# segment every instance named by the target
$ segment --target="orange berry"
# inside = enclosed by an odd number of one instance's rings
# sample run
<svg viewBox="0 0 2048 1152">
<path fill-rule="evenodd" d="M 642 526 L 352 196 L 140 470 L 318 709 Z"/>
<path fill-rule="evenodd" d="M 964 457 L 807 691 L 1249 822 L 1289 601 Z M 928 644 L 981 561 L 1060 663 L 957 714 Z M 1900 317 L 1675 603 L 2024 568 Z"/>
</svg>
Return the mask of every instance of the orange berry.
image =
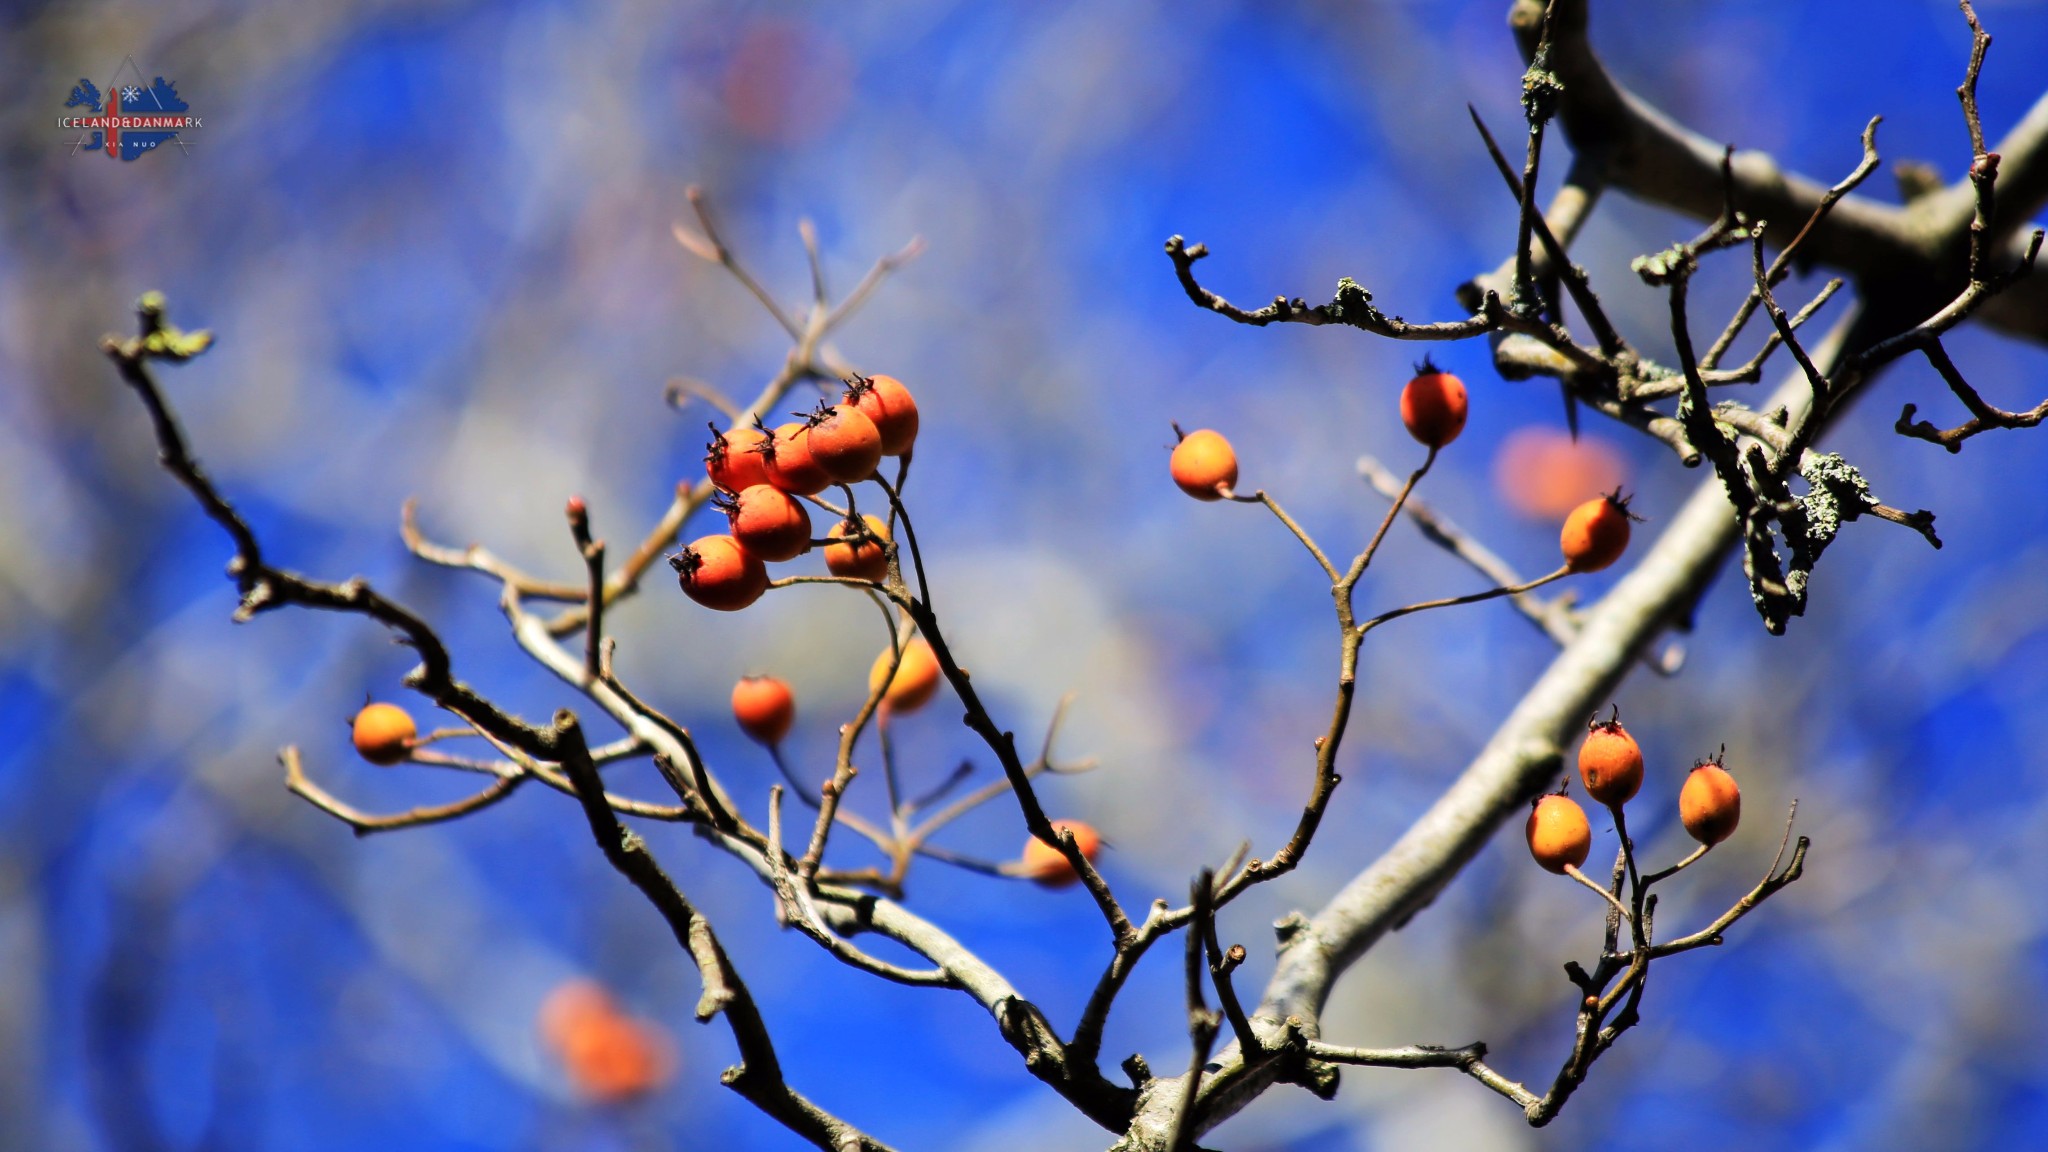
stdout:
<svg viewBox="0 0 2048 1152">
<path fill-rule="evenodd" d="M 593 1017 L 613 1015 L 615 1010 L 612 998 L 603 986 L 592 980 L 579 978 L 566 981 L 551 991 L 543 1002 L 538 1015 L 538 1023 L 543 1039 L 558 1050 L 564 1046 L 572 1034 Z"/>
<path fill-rule="evenodd" d="M 543 1003 L 538 1022 L 542 1037 L 561 1061 L 577 1093 L 596 1102 L 610 1104 L 642 1096 L 660 1086 L 673 1072 L 674 1054 L 666 1034 L 656 1026 L 621 1013 L 604 987 L 585 979 L 575 979 L 558 986 Z"/>
<path fill-rule="evenodd" d="M 759 450 L 768 438 L 767 433 L 757 427 L 740 426 L 723 433 L 711 424 L 713 438 L 707 447 L 705 461 L 707 474 L 717 488 L 736 493 L 754 485 L 769 483 L 766 463 Z"/>
<path fill-rule="evenodd" d="M 809 425 L 798 422 L 790 422 L 778 426 L 771 437 L 760 446 L 768 483 L 792 495 L 815 495 L 831 485 L 832 477 L 814 458 L 811 451 Z"/>
<path fill-rule="evenodd" d="M 1046 888 L 1063 888 L 1076 883 L 1080 876 L 1067 857 L 1058 849 L 1033 836 L 1026 840 L 1018 872 L 1024 877 Z M 1071 833 L 1077 848 L 1083 857 L 1092 863 L 1101 849 L 1101 837 L 1091 826 L 1076 820 L 1056 820 L 1051 823 L 1055 831 Z"/>
<path fill-rule="evenodd" d="M 1589 854 L 1591 839 L 1590 826 L 1583 810 L 1577 803 L 1561 793 L 1543 795 L 1535 803 L 1527 820 L 1525 832 L 1532 856 L 1539 865 L 1550 872 L 1562 874 L 1567 866 L 1577 867 L 1583 864 Z"/>
<path fill-rule="evenodd" d="M 809 420 L 808 446 L 813 459 L 837 483 L 853 483 L 867 479 L 874 475 L 883 453 L 880 433 L 873 421 L 855 406 L 843 404 L 836 406 L 822 406 Z"/>
<path fill-rule="evenodd" d="M 732 496 L 721 495 L 714 498 L 727 515 L 732 535 L 751 553 L 765 562 L 787 561 L 809 550 L 812 526 L 807 510 L 793 497 L 770 484 L 755 484 Z"/>
<path fill-rule="evenodd" d="M 1182 437 L 1170 456 L 1170 472 L 1176 484 L 1189 495 L 1200 500 L 1214 501 L 1222 498 L 1219 488 L 1234 486 L 1239 474 L 1234 450 L 1227 439 L 1213 430 L 1200 429 Z"/>
<path fill-rule="evenodd" d="M 598 1103 L 617 1104 L 643 1096 L 657 1088 L 668 1078 L 670 1058 L 664 1041 L 649 1025 L 617 1014 L 592 1018 L 570 1036 L 562 1048 L 562 1060 L 578 1092 Z"/>
<path fill-rule="evenodd" d="M 1690 835 L 1704 845 L 1712 846 L 1728 838 L 1736 829 L 1740 816 L 1740 790 L 1733 778 L 1723 767 L 1718 753 L 1715 759 L 1696 763 L 1681 789 L 1679 803 L 1681 822 Z"/>
<path fill-rule="evenodd" d="M 1625 465 L 1620 455 L 1612 445 L 1587 434 L 1574 441 L 1566 432 L 1543 427 L 1525 427 L 1508 434 L 1494 461 L 1494 482 L 1500 498 L 1515 511 L 1541 521 L 1556 522 L 1582 502 L 1602 492 L 1615 490 L 1625 479 Z"/>
<path fill-rule="evenodd" d="M 1590 724 L 1588 734 L 1580 749 L 1578 761 L 1581 778 L 1587 792 L 1596 801 L 1611 806 L 1625 803 L 1637 793 L 1642 781 L 1644 761 L 1639 745 L 1619 722 L 1617 713 L 1615 717 Z"/>
<path fill-rule="evenodd" d="M 1575 508 L 1566 518 L 1560 534 L 1560 546 L 1568 568 L 1574 573 L 1590 573 L 1609 567 L 1623 554 L 1629 542 L 1631 530 L 1627 500 L 1617 491 L 1586 501 Z"/>
<path fill-rule="evenodd" d="M 693 600 L 714 610 L 737 611 L 754 603 L 767 590 L 768 578 L 763 562 L 732 536 L 720 534 L 700 538 L 669 559 L 670 565 L 677 572 L 682 590 Z"/>
<path fill-rule="evenodd" d="M 828 569 L 833 575 L 879 582 L 886 578 L 888 569 L 887 543 L 891 537 L 886 523 L 875 516 L 862 514 L 867 531 L 879 540 L 827 545 L 824 550 L 824 558 Z M 858 530 L 850 520 L 844 520 L 830 528 L 829 536 L 837 540 L 856 535 Z"/>
<path fill-rule="evenodd" d="M 929 643 L 922 637 L 914 637 L 903 645 L 901 660 L 883 698 L 886 705 L 895 713 L 906 714 L 921 708 L 930 701 L 936 692 L 941 675 L 941 668 Z M 869 678 L 870 693 L 879 688 L 888 677 L 893 651 L 884 648 L 871 667 Z"/>
<path fill-rule="evenodd" d="M 780 743 L 792 726 L 795 716 L 795 703 L 792 690 L 787 683 L 775 677 L 748 675 L 737 681 L 731 696 L 731 705 L 736 722 L 751 737 L 758 742 L 771 747 Z"/>
<path fill-rule="evenodd" d="M 884 455 L 901 456 L 910 453 L 919 429 L 918 407 L 908 389 L 899 380 L 885 375 L 865 376 L 855 375 L 849 383 L 844 400 L 864 413 L 877 426 Z"/>
<path fill-rule="evenodd" d="M 387 766 L 401 762 L 409 756 L 417 730 L 414 719 L 402 708 L 392 703 L 367 703 L 352 719 L 352 742 L 359 755 L 372 764 Z"/>
<path fill-rule="evenodd" d="M 1439 370 L 1426 358 L 1416 368 L 1416 374 L 1405 386 L 1400 398 L 1400 412 L 1403 423 L 1413 438 L 1428 447 L 1440 449 L 1456 439 L 1466 424 L 1468 413 L 1467 389 L 1456 376 Z"/>
</svg>

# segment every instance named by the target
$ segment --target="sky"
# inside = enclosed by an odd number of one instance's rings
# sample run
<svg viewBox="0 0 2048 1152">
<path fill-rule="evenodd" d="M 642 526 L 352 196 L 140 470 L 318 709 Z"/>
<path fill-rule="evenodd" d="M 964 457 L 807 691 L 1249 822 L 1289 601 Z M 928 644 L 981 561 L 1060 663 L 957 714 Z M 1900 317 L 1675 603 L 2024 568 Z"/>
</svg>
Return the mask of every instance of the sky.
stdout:
<svg viewBox="0 0 2048 1152">
<path fill-rule="evenodd" d="M 352 804 L 384 811 L 455 798 L 465 780 L 355 759 L 344 723 L 366 697 L 402 700 L 411 655 L 363 620 L 287 612 L 236 626 L 226 540 L 157 466 L 145 417 L 96 349 L 150 288 L 217 346 L 161 378 L 206 466 L 283 564 L 328 580 L 363 574 L 439 628 L 466 680 L 531 718 L 580 701 L 511 644 L 491 581 L 410 558 L 395 529 L 407 497 L 436 539 L 480 543 L 535 573 L 579 578 L 560 507 L 582 494 L 602 537 L 636 541 L 700 464 L 709 409 L 663 402 L 678 377 L 748 396 L 781 365 L 788 339 L 742 287 L 674 242 L 694 185 L 765 288 L 793 308 L 810 289 L 799 222 L 813 221 L 835 293 L 915 236 L 925 245 L 833 339 L 850 363 L 905 380 L 924 414 L 911 502 L 940 614 L 1004 724 L 1036 739 L 1064 693 L 1076 695 L 1058 747 L 1101 767 L 1045 785 L 1047 808 L 1103 830 L 1105 873 L 1128 905 L 1174 896 L 1245 838 L 1268 854 L 1294 825 L 1335 678 L 1328 600 L 1311 561 L 1257 508 L 1190 502 L 1167 478 L 1173 422 L 1225 432 L 1243 469 L 1332 547 L 1355 547 L 1385 510 L 1355 463 L 1416 464 L 1395 400 L 1420 351 L 1349 329 L 1240 327 L 1190 306 L 1160 245 L 1175 233 L 1210 246 L 1204 281 L 1235 300 L 1324 299 L 1348 275 L 1407 319 L 1456 317 L 1453 289 L 1512 250 L 1515 214 L 1468 125 L 1465 104 L 1512 134 L 1522 72 L 1499 3 L 726 3 L 81 3 L 7 5 L 0 307 L 0 726 L 0 1147 L 48 1149 L 786 1149 L 802 1145 L 717 1082 L 732 1040 L 690 1019 L 698 981 L 657 916 L 595 851 L 573 802 L 537 788 L 457 823 L 359 839 L 282 788 L 281 746 Z M 2039 432 L 1995 432 L 1954 455 L 1891 433 L 1897 405 L 1960 421 L 1935 374 L 1916 362 L 1892 372 L 1830 438 L 1890 504 L 1936 511 L 1943 550 L 1889 524 L 1854 523 L 1821 564 L 1807 616 L 1767 637 L 1735 571 L 1714 582 L 1677 677 L 1635 676 L 1616 699 L 1651 763 L 1630 827 L 1656 858 L 1683 852 L 1673 801 L 1687 766 L 1721 745 L 1745 792 L 1745 825 L 1669 896 L 1659 924 L 1703 923 L 1763 874 L 1792 799 L 1814 846 L 1806 875 L 1713 949 L 1661 963 L 1637 1027 L 1547 1130 L 1455 1072 L 1348 1071 L 1336 1102 L 1277 1091 L 1208 1138 L 1228 1149 L 2008 1148 L 2048 1128 L 2048 857 L 2048 511 Z M 1852 168 L 1870 115 L 1884 155 L 1960 175 L 1969 153 L 1955 99 L 1969 37 L 1954 7 L 1928 0 L 1596 6 L 1594 43 L 1619 79 L 1692 127 L 1829 182 Z M 718 930 L 760 1001 L 792 1085 L 898 1148 L 1097 1149 L 1110 1140 L 1031 1078 L 972 1001 L 850 973 L 775 919 L 751 874 L 680 829 L 651 826 L 648 840 Z M 1495 603 L 1398 622 L 1368 641 L 1337 799 L 1305 866 L 1231 908 L 1221 931 L 1250 950 L 1241 985 L 1265 980 L 1273 920 L 1321 904 L 1453 780 L 1555 651 L 1528 622 Z M 1534 867 L 1510 828 L 1429 909 L 1345 976 L 1322 1027 L 1336 1043 L 1488 1042 L 1508 1076 L 1546 1083 L 1567 1048 L 1573 996 L 1559 965 L 1598 946 L 1598 898 Z M 737 675 L 773 671 L 797 690 L 792 762 L 821 771 L 881 638 L 871 607 L 803 588 L 715 616 L 657 578 L 611 617 L 623 677 L 691 729 L 711 765 L 758 818 L 776 770 L 726 710 Z M 1510 449 L 1562 431 L 1554 387 L 1500 380 L 1480 341 L 1428 349 L 1471 387 L 1472 419 L 1419 494 L 1529 574 L 1555 564 L 1556 518 L 1521 508 Z M 1069 1029 L 1108 950 L 1088 899 L 920 862 L 909 904 L 968 942 Z M 673 1078 L 626 1106 L 581 1098 L 537 1022 L 551 989 L 591 978 L 673 1043 Z M 171 84 L 205 126 L 133 161 L 86 153 L 52 124 L 81 78 L 104 88 L 128 61 Z M 1610 194 L 1574 250 L 1626 333 L 1668 362 L 1665 302 L 1626 269 L 1698 225 Z M 1994 138 L 2039 96 L 2048 4 L 1981 3 L 1994 37 L 1980 96 Z M 1104 1055 L 1185 1065 L 1177 953 L 1162 948 L 1119 1003 Z M 1627 428 L 1589 423 L 1585 437 L 1638 496 L 1644 542 L 1703 479 Z M 1478 577 L 1401 525 L 1359 593 L 1376 607 L 1476 590 Z M 2048 386 L 2043 350 L 1967 329 L 1949 347 L 1994 402 L 2030 408 Z M 942 702 L 895 730 L 913 788 L 967 760 L 996 771 Z M 955 851 L 1009 859 L 1025 840 L 1015 804 L 993 802 L 941 837 Z M 1703 272 L 1693 314 L 1716 327 L 1746 287 L 1739 258 Z M 661 797 L 645 764 L 618 768 L 622 789 Z"/>
</svg>

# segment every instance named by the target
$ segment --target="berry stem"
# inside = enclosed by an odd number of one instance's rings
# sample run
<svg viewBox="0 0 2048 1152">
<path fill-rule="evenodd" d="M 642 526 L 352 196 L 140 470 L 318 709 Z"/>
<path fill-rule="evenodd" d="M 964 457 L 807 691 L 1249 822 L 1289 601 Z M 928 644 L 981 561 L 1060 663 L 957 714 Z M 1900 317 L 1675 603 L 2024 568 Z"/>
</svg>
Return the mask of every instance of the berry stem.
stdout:
<svg viewBox="0 0 2048 1152">
<path fill-rule="evenodd" d="M 1383 623 L 1420 611 L 1479 602 L 1504 596 L 1516 595 L 1533 590 L 1572 574 L 1570 567 L 1560 567 L 1549 574 L 1517 585 L 1504 586 L 1473 594 L 1418 603 L 1391 610 L 1373 618 L 1358 626 L 1357 633 L 1360 637 Z"/>
<path fill-rule="evenodd" d="M 1412 473 L 1391 504 L 1367 546 L 1355 559 L 1343 579 L 1347 587 L 1354 584 L 1369 566 L 1392 523 L 1397 519 L 1419 481 L 1426 475 L 1434 463 L 1438 450 L 1431 446 L 1423 464 Z"/>
<path fill-rule="evenodd" d="M 1566 865 L 1563 873 L 1599 894 L 1602 898 L 1616 909 L 1624 921 L 1634 925 L 1634 919 L 1628 908 L 1624 905 L 1604 886 L 1588 877 L 1574 865 Z"/>
<path fill-rule="evenodd" d="M 1669 867 L 1642 877 L 1641 886 L 1646 889 L 1652 885 L 1686 868 L 1706 855 L 1711 849 L 1712 845 L 1701 845 L 1679 862 Z"/>
</svg>

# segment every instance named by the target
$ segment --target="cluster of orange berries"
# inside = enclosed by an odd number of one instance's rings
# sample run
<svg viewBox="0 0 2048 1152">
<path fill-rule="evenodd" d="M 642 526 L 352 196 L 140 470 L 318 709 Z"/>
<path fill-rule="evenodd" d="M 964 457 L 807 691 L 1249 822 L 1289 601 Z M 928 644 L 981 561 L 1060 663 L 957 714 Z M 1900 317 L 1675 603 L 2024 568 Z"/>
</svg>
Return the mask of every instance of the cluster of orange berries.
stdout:
<svg viewBox="0 0 2048 1152">
<path fill-rule="evenodd" d="M 894 651 L 881 651 L 870 670 L 870 691 L 883 690 L 883 704 L 895 715 L 914 712 L 930 701 L 937 690 L 942 670 L 927 640 L 916 636 L 903 646 L 894 677 L 888 672 Z M 787 736 L 795 721 L 795 696 L 787 682 L 770 675 L 743 676 L 732 689 L 731 704 L 735 722 L 751 738 L 773 750 Z M 1077 881 L 1079 876 L 1062 853 L 1034 837 L 1027 842 L 1014 873 L 1050 888 L 1066 887 Z M 1054 830 L 1071 833 L 1082 855 L 1094 861 L 1102 843 L 1098 832 L 1080 821 L 1053 821 Z"/>
<path fill-rule="evenodd" d="M 669 559 L 684 592 L 701 605 L 721 611 L 737 611 L 754 603 L 768 588 L 766 564 L 794 559 L 812 548 L 811 520 L 799 497 L 815 496 L 833 484 L 853 484 L 873 477 L 883 457 L 909 454 L 918 432 L 918 409 L 908 389 L 892 376 L 856 376 L 851 380 L 839 404 L 821 404 L 813 414 L 770 430 L 758 424 L 721 433 L 715 428 L 705 459 L 706 471 L 718 491 L 715 502 L 728 515 L 729 533 L 700 537 Z M 883 520 L 863 515 L 864 526 L 845 520 L 830 529 L 829 538 L 852 541 L 828 545 L 824 551 L 828 571 L 837 576 L 876 581 L 886 578 L 888 530 Z"/>
<path fill-rule="evenodd" d="M 1470 410 L 1466 387 L 1456 375 L 1441 371 L 1425 358 L 1400 395 L 1400 416 L 1411 436 L 1434 453 L 1454 441 L 1464 429 Z M 1626 550 L 1632 529 L 1627 501 L 1618 490 L 1580 503 L 1566 517 L 1560 533 L 1560 547 L 1569 571 L 1588 574 L 1611 566 Z M 1185 492 L 1196 499 L 1212 501 L 1231 497 L 1238 478 L 1238 464 L 1232 444 L 1215 430 L 1201 429 L 1181 436 L 1168 462 L 1173 480 Z"/>
<path fill-rule="evenodd" d="M 1579 775 L 1587 793 L 1594 800 L 1618 811 L 1641 788 L 1644 760 L 1640 747 L 1615 716 L 1591 723 L 1578 757 Z M 1740 819 L 1740 790 L 1718 754 L 1695 763 L 1680 791 L 1678 801 L 1681 824 L 1694 839 L 1709 849 L 1734 833 Z M 1524 828 L 1532 857 L 1546 870 L 1561 874 L 1586 862 L 1591 847 L 1590 825 L 1583 809 L 1562 791 L 1537 798 Z"/>
<path fill-rule="evenodd" d="M 538 1013 L 541 1037 L 563 1065 L 577 1093 L 598 1103 L 618 1103 L 641 1097 L 666 1082 L 676 1064 L 668 1036 L 656 1026 L 623 1013 L 603 987 L 584 978 L 566 982 L 549 994 Z"/>
</svg>

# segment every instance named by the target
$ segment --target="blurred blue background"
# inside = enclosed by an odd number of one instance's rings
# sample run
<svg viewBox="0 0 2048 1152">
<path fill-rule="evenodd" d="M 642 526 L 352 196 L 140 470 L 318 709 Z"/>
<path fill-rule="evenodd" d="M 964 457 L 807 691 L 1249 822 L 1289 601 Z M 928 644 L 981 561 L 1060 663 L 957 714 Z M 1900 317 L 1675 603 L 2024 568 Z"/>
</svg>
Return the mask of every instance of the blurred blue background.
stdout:
<svg viewBox="0 0 2048 1152">
<path fill-rule="evenodd" d="M 697 979 L 654 914 L 600 859 L 569 800 L 537 788 L 464 822 L 362 840 L 283 791 L 276 748 L 299 743 L 314 777 L 366 808 L 452 798 L 466 781 L 355 760 L 343 724 L 365 694 L 395 697 L 409 658 L 366 622 L 295 613 L 232 626 L 225 540 L 156 467 L 144 417 L 95 349 L 149 287 L 220 344 L 165 380 L 208 467 L 285 564 L 328 579 L 364 573 L 440 626 L 466 679 L 530 717 L 576 701 L 508 642 L 489 581 L 412 562 L 396 537 L 399 502 L 417 494 L 428 531 L 568 580 L 579 572 L 558 509 L 580 492 L 613 545 L 640 535 L 699 461 L 705 410 L 666 411 L 662 385 L 684 373 L 748 396 L 782 361 L 781 333 L 732 281 L 669 238 L 690 183 L 706 188 L 732 245 L 792 305 L 808 288 L 797 221 L 815 219 L 836 288 L 917 233 L 930 244 L 837 339 L 851 361 L 907 380 L 925 413 L 912 496 L 942 615 L 1009 726 L 1034 733 L 1065 690 L 1080 693 L 1062 747 L 1105 768 L 1046 786 L 1048 806 L 1104 829 L 1110 880 L 1141 908 L 1248 837 L 1265 853 L 1293 826 L 1335 673 L 1326 598 L 1300 549 L 1256 509 L 1189 502 L 1166 479 L 1169 420 L 1226 431 L 1245 468 L 1334 548 L 1353 548 L 1384 506 L 1353 473 L 1360 452 L 1413 467 L 1393 401 L 1418 351 L 1347 330 L 1238 328 L 1187 304 L 1159 247 L 1175 231 L 1211 245 L 1205 280 L 1240 301 L 1327 294 L 1347 274 L 1408 318 L 1453 316 L 1452 289 L 1511 248 L 1514 215 L 1464 119 L 1466 101 L 1511 135 L 1521 72 L 1498 0 L 1470 3 L 898 3 L 882 6 L 589 2 L 81 3 L 7 5 L 4 248 L 0 248 L 0 1118 L 0 1147 L 27 1149 L 785 1149 L 799 1143 L 717 1083 L 731 1039 L 688 1021 Z M 1822 566 L 1809 616 L 1768 639 L 1735 576 L 1717 581 L 1680 678 L 1630 680 L 1619 702 L 1652 761 L 1636 833 L 1657 857 L 1683 850 L 1669 810 L 1684 768 L 1722 742 L 1747 794 L 1745 828 L 1666 898 L 1666 931 L 1704 921 L 1761 875 L 1792 797 L 1815 846 L 1806 876 L 1715 949 L 1662 964 L 1633 1031 L 1547 1131 L 1453 1072 L 1349 1072 L 1335 1104 L 1277 1091 L 1207 1141 L 1228 1148 L 2013 1148 L 2048 1133 L 2048 851 L 2048 448 L 2039 432 L 1985 435 L 1956 457 L 1888 431 L 1898 403 L 1960 420 L 1931 371 L 1900 368 L 1834 438 L 1889 503 L 1938 511 L 1944 551 L 1883 524 L 1854 524 Z M 1828 180 L 1849 169 L 1872 113 L 1886 154 L 1961 172 L 1968 148 L 1954 97 L 1969 39 L 1953 5 L 1933 0 L 1598 6 L 1595 41 L 1617 75 L 1688 124 Z M 1100 1149 L 1109 1140 L 1036 1083 L 966 997 L 880 984 L 775 928 L 764 889 L 680 829 L 653 827 L 652 843 L 717 927 L 761 1001 L 793 1086 L 904 1149 Z M 1323 1031 L 1339 1043 L 1490 1042 L 1509 1076 L 1546 1083 L 1569 1042 L 1570 989 L 1558 965 L 1598 945 L 1598 901 L 1532 867 L 1512 832 L 1343 981 Z M 1333 813 L 1305 867 L 1229 911 L 1254 988 L 1270 968 L 1270 921 L 1319 902 L 1378 853 L 1463 765 L 1552 653 L 1522 618 L 1491 605 L 1408 620 L 1374 634 Z M 613 617 L 624 677 L 683 721 L 757 818 L 774 770 L 731 726 L 724 696 L 741 671 L 777 672 L 799 691 L 798 761 L 818 772 L 879 641 L 872 609 L 814 589 L 714 619 L 659 579 Z M 911 903 L 977 948 L 1068 1029 L 1107 952 L 1088 900 L 922 864 Z M 1531 574 L 1554 563 L 1555 525 L 1503 505 L 1494 457 L 1510 432 L 1562 423 L 1552 385 L 1501 383 L 1478 342 L 1431 349 L 1473 387 L 1473 420 L 1422 493 Z M 548 990 L 587 975 L 675 1033 L 679 1073 L 663 1092 L 624 1108 L 579 1103 L 534 1026 Z M 101 81 L 131 54 L 206 120 L 182 150 L 115 163 L 48 126 L 78 77 Z M 1575 250 L 1632 338 L 1666 358 L 1662 299 L 1627 275 L 1626 259 L 1695 232 L 1694 223 L 1612 196 Z M 2037 97 L 2048 6 L 1986 2 L 1985 124 L 1995 137 Z M 1105 1056 L 1185 1062 L 1175 959 L 1144 967 L 1113 1020 Z M 1478 588 L 1474 575 L 1400 527 L 1360 596 L 1374 606 Z M 2048 387 L 2043 350 L 1968 331 L 1951 347 L 1994 402 L 2030 407 Z M 1701 478 L 1627 431 L 1599 425 L 1654 530 Z M 899 726 L 909 776 L 929 781 L 976 748 L 940 707 Z M 1014 806 L 994 803 L 943 838 L 956 850 L 1009 857 L 1024 838 Z M 1699 328 L 1715 329 L 1744 284 L 1725 259 L 1694 293 Z M 661 795 L 642 765 L 621 785 Z"/>
</svg>

